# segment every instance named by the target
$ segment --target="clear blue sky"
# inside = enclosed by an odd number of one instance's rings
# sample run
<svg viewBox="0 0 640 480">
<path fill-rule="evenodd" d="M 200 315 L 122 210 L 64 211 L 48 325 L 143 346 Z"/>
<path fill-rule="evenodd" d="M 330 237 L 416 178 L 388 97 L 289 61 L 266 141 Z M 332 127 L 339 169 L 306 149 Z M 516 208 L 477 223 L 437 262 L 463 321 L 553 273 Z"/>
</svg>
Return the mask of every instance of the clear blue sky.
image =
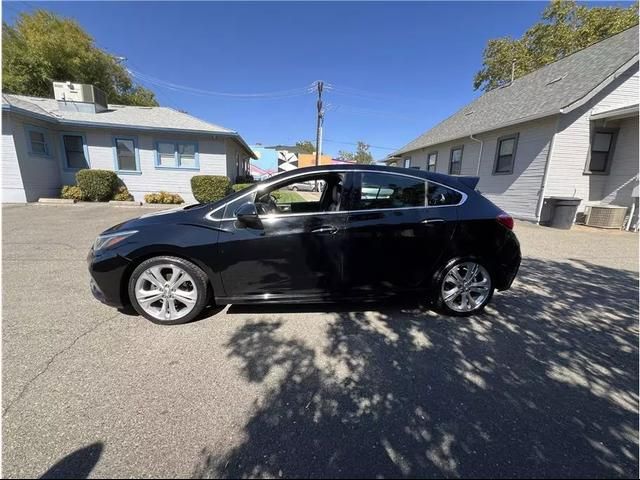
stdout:
<svg viewBox="0 0 640 480">
<path fill-rule="evenodd" d="M 472 89 L 473 74 L 481 67 L 482 52 L 487 40 L 501 36 L 519 36 L 540 17 L 546 2 L 359 3 L 291 3 L 257 2 L 250 3 L 54 2 L 17 1 L 3 4 L 4 20 L 12 24 L 19 12 L 42 8 L 76 19 L 94 38 L 97 44 L 115 55 L 127 57 L 126 66 L 156 79 L 196 89 L 234 93 L 257 93 L 300 89 L 320 78 L 335 88 L 325 92 L 325 104 L 331 105 L 326 114 L 324 151 L 331 154 L 356 148 L 348 144 L 362 140 L 378 148 L 371 148 L 375 158 L 380 159 L 440 121 L 480 94 Z M 161 104 L 185 110 L 198 117 L 239 131 L 249 144 L 287 144 L 304 139 L 315 140 L 315 96 L 306 95 L 251 99 L 195 94 L 146 83 L 155 92 Z"/>
</svg>

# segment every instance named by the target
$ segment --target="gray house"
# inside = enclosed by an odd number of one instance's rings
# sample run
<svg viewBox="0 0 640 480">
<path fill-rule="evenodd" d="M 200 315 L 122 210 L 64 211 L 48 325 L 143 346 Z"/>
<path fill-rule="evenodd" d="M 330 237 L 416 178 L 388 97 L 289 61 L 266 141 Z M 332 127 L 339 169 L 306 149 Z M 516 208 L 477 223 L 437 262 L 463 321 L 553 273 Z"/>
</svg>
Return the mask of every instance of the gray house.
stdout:
<svg viewBox="0 0 640 480">
<path fill-rule="evenodd" d="M 79 169 L 88 168 L 114 170 L 136 200 L 143 200 L 144 194 L 163 190 L 180 194 L 187 202 L 194 201 L 190 185 L 191 176 L 200 174 L 225 175 L 232 179 L 249 172 L 249 159 L 256 156 L 238 133 L 166 107 L 140 107 L 108 105 L 103 93 L 92 86 L 55 82 L 53 99 L 3 94 L 2 115 L 2 202 L 31 202 L 43 197 L 58 197 L 62 185 L 75 184 L 75 175 Z"/>
<path fill-rule="evenodd" d="M 606 205 L 630 206 L 634 203 L 633 190 L 638 184 L 638 105 L 639 101 L 638 62 L 638 28 L 634 27 L 557 61 L 501 87 L 487 92 L 451 116 L 391 155 L 387 162 L 402 166 L 451 174 L 480 176 L 478 190 L 513 216 L 542 223 L 548 218 L 547 199 L 553 196 L 582 198 L 579 212 Z"/>
</svg>

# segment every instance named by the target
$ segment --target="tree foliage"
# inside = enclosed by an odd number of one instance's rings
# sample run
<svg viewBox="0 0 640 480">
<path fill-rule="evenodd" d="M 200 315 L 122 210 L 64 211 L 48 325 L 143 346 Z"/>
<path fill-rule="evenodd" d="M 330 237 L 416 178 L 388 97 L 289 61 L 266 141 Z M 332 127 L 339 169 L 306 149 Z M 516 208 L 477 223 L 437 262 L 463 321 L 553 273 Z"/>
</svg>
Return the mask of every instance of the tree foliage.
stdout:
<svg viewBox="0 0 640 480">
<path fill-rule="evenodd" d="M 316 150 L 315 146 L 312 142 L 308 140 L 303 140 L 305 141 L 300 141 L 296 142 L 296 149 L 298 153 L 309 154 L 313 154 Z"/>
<path fill-rule="evenodd" d="M 2 65 L 3 63 L 2 87 L 4 92 L 44 97 L 51 97 L 52 81 L 68 81 L 95 85 L 106 93 L 109 103 L 145 106 L 158 106 L 154 93 L 146 88 L 134 84 L 127 70 L 111 55 L 97 47 L 93 39 L 76 21 L 58 16 L 44 10 L 38 10 L 31 14 L 21 14 L 14 26 L 3 23 L 2 32 Z"/>
<path fill-rule="evenodd" d="M 512 65 L 515 61 L 515 78 L 523 76 L 543 66 L 638 24 L 638 1 L 627 8 L 616 6 L 592 7 L 577 4 L 574 0 L 552 0 L 542 14 L 542 20 L 527 30 L 521 38 L 515 39 L 506 37 L 490 40 L 484 51 L 482 69 L 474 76 L 474 89 L 490 90 L 511 81 Z"/>
<path fill-rule="evenodd" d="M 370 151 L 370 145 L 369 145 L 362 141 L 357 141 L 357 148 L 355 153 L 342 151 L 339 151 L 339 157 L 345 160 L 361 164 L 369 164 L 373 162 L 373 157 Z"/>
</svg>

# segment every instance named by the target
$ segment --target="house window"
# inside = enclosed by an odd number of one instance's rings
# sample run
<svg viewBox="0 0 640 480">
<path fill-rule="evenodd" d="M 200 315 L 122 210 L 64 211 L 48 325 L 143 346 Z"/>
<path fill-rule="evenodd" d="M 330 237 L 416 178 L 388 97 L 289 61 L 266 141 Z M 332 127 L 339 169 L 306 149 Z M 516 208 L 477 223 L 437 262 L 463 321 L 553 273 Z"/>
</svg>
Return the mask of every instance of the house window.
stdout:
<svg viewBox="0 0 640 480">
<path fill-rule="evenodd" d="M 512 174 L 518 139 L 518 134 L 513 135 L 502 137 L 498 139 L 497 144 L 493 174 Z"/>
<path fill-rule="evenodd" d="M 197 143 L 185 142 L 163 142 L 157 142 L 157 147 L 156 166 L 163 168 L 199 169 L 198 156 L 198 147 Z"/>
<path fill-rule="evenodd" d="M 83 135 L 75 134 L 63 134 L 63 148 L 65 156 L 66 167 L 70 169 L 78 169 L 89 168 L 87 151 L 86 147 L 86 143 Z"/>
<path fill-rule="evenodd" d="M 116 171 L 123 172 L 138 172 L 139 170 L 137 159 L 137 153 L 136 142 L 134 138 L 115 138 L 114 143 L 116 167 Z"/>
<path fill-rule="evenodd" d="M 449 174 L 454 175 L 459 175 L 461 172 L 461 165 L 463 153 L 463 146 L 459 146 L 451 149 L 450 155 L 450 159 Z"/>
<path fill-rule="evenodd" d="M 408 157 L 404 159 L 404 168 L 410 168 L 411 166 L 411 157 Z"/>
<path fill-rule="evenodd" d="M 26 129 L 28 144 L 28 150 L 30 154 L 46 156 L 49 156 L 50 154 L 49 146 L 46 131 L 37 127 L 27 126 Z"/>
<path fill-rule="evenodd" d="M 593 135 L 591 143 L 591 150 L 586 173 L 606 174 L 609 170 L 615 144 L 617 134 L 617 130 L 613 129 L 597 129 Z"/>
<path fill-rule="evenodd" d="M 427 161 L 427 171 L 432 172 L 436 172 L 437 158 L 438 153 L 436 152 L 432 152 L 428 154 Z"/>
</svg>

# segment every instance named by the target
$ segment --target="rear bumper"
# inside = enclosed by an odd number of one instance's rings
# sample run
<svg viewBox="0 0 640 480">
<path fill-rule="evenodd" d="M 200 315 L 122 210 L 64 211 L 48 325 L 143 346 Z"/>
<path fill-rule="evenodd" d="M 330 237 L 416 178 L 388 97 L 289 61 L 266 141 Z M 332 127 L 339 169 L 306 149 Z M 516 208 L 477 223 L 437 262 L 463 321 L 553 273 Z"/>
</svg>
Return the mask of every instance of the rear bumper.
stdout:
<svg viewBox="0 0 640 480">
<path fill-rule="evenodd" d="M 521 254 L 520 245 L 515 235 L 511 231 L 510 234 L 498 257 L 496 281 L 495 288 L 500 291 L 509 289 L 516 277 L 521 263 Z"/>
<path fill-rule="evenodd" d="M 96 299 L 105 304 L 117 308 L 124 308 L 128 303 L 123 292 L 126 292 L 126 286 L 122 283 L 126 281 L 125 274 L 130 263 L 128 259 L 112 252 L 106 252 L 96 256 L 92 248 L 87 258 L 89 272 L 91 276 L 90 287 L 91 292 Z"/>
</svg>

